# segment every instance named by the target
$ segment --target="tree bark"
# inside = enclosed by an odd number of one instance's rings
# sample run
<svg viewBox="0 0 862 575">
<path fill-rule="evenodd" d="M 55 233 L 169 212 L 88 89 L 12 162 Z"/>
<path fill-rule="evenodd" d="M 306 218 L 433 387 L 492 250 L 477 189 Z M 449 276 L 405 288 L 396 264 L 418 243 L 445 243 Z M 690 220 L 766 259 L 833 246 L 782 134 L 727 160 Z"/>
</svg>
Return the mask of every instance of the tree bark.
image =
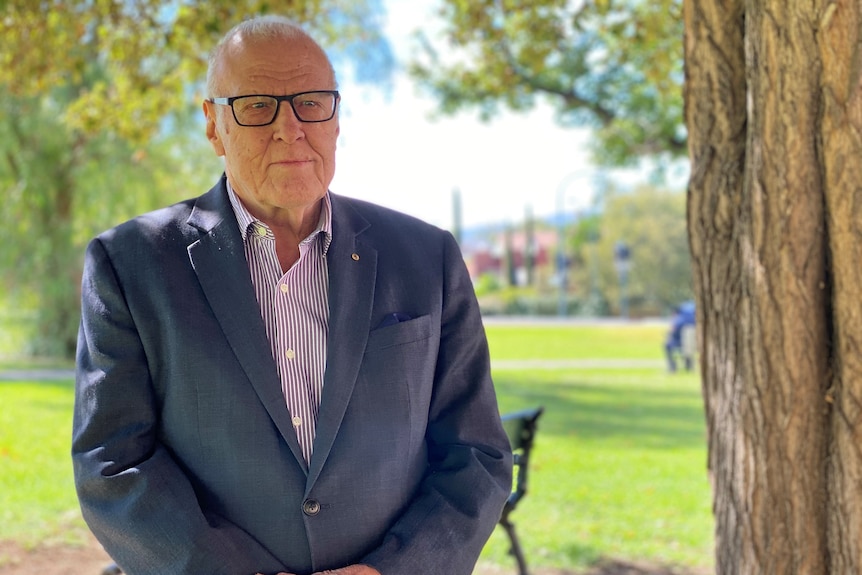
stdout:
<svg viewBox="0 0 862 575">
<path fill-rule="evenodd" d="M 860 290 L 859 253 L 862 168 L 862 111 L 859 99 L 859 1 L 689 0 L 684 1 L 686 74 L 685 98 L 692 171 L 688 193 L 688 216 L 709 442 L 709 467 L 713 483 L 717 573 L 859 573 L 862 562 L 860 423 L 862 419 Z"/>
<path fill-rule="evenodd" d="M 830 426 L 831 440 L 828 462 L 828 548 L 831 573 L 862 573 L 862 436 L 862 303 L 859 298 L 862 293 L 862 170 L 862 94 L 860 90 L 860 40 L 860 1 L 840 0 L 825 7 L 819 23 L 819 56 L 823 64 L 821 96 L 822 118 L 820 132 L 831 264 L 834 328 L 832 386 L 827 390 L 826 399 L 832 407 Z"/>
<path fill-rule="evenodd" d="M 736 356 L 744 336 L 729 319 L 738 313 L 743 295 L 742 265 L 737 238 L 742 205 L 746 126 L 746 89 L 744 51 L 744 8 L 741 0 L 723 3 L 688 0 L 684 3 L 685 37 L 685 114 L 688 131 L 691 171 L 688 194 L 688 219 L 694 290 L 697 302 L 697 325 L 708 436 L 709 469 L 714 491 L 713 507 L 716 523 L 716 570 L 723 574 L 742 548 L 744 533 L 742 522 L 746 510 L 740 508 L 745 456 L 741 433 L 742 407 L 742 373 Z"/>
</svg>

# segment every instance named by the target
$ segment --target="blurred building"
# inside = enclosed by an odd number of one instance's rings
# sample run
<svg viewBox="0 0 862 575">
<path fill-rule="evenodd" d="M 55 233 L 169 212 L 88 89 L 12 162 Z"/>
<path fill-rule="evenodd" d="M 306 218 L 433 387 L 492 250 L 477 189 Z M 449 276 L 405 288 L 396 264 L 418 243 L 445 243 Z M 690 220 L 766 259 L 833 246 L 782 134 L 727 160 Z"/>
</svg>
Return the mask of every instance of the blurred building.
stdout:
<svg viewBox="0 0 862 575">
<path fill-rule="evenodd" d="M 507 283 L 510 276 L 509 264 L 510 260 L 513 268 L 511 275 L 515 280 L 516 285 L 523 286 L 528 285 L 530 277 L 527 260 L 532 256 L 533 264 L 533 283 L 538 287 L 544 287 L 554 276 L 554 257 L 557 247 L 557 233 L 552 230 L 537 230 L 532 234 L 533 246 L 528 245 L 528 234 L 523 230 L 511 230 L 508 239 L 506 230 L 496 230 L 472 234 L 470 238 L 466 239 L 461 247 L 471 278 L 475 284 L 484 275 L 493 274 L 503 284 Z M 507 242 L 511 253 L 507 256 Z"/>
</svg>

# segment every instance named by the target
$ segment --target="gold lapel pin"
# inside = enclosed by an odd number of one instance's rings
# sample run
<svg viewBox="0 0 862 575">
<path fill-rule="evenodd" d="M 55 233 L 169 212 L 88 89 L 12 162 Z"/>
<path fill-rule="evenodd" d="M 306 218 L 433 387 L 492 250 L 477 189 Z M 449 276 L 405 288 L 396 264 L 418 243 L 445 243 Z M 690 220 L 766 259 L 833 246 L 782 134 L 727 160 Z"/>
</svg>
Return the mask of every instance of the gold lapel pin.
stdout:
<svg viewBox="0 0 862 575">
<path fill-rule="evenodd" d="M 359 261 L 360 257 L 357 253 L 353 253 L 351 256 L 351 258 L 355 261 Z"/>
</svg>

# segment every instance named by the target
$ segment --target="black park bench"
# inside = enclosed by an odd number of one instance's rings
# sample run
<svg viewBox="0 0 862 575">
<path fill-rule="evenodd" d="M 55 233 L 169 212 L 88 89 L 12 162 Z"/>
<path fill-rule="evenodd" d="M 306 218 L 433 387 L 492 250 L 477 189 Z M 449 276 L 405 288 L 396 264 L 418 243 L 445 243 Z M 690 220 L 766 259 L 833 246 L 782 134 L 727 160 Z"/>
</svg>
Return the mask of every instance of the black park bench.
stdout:
<svg viewBox="0 0 862 575">
<path fill-rule="evenodd" d="M 499 523 L 505 530 L 511 542 L 510 554 L 514 556 L 517 562 L 520 575 L 529 575 L 525 558 L 515 531 L 515 528 L 509 517 L 516 507 L 518 503 L 527 493 L 529 460 L 537 428 L 537 422 L 543 411 L 544 407 L 539 407 L 506 414 L 502 416 L 503 425 L 509 439 L 514 456 L 514 467 L 513 490 L 505 504 Z M 110 564 L 103 569 L 100 575 L 120 575 L 124 572 L 115 564 Z"/>
<path fill-rule="evenodd" d="M 537 429 L 537 422 L 543 411 L 544 407 L 539 407 L 506 414 L 502 416 L 503 425 L 509 439 L 514 455 L 514 466 L 513 489 L 504 507 L 499 523 L 505 530 L 511 542 L 510 554 L 514 556 L 517 562 L 520 575 L 529 575 L 525 558 L 515 531 L 515 527 L 510 519 L 510 515 L 515 509 L 520 500 L 526 495 L 528 487 L 528 475 L 530 455 Z"/>
</svg>

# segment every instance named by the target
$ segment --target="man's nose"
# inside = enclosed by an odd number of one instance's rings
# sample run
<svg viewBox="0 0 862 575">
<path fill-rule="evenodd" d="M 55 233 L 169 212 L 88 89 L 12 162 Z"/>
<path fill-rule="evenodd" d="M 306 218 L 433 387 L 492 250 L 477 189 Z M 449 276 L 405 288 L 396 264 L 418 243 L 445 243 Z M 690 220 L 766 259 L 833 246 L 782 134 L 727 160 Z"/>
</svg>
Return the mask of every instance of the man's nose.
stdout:
<svg viewBox="0 0 862 575">
<path fill-rule="evenodd" d="M 273 123 L 276 135 L 282 134 L 286 137 L 295 139 L 300 134 L 304 134 L 303 122 L 299 120 L 290 102 L 286 101 L 281 101 L 275 119 Z"/>
</svg>

